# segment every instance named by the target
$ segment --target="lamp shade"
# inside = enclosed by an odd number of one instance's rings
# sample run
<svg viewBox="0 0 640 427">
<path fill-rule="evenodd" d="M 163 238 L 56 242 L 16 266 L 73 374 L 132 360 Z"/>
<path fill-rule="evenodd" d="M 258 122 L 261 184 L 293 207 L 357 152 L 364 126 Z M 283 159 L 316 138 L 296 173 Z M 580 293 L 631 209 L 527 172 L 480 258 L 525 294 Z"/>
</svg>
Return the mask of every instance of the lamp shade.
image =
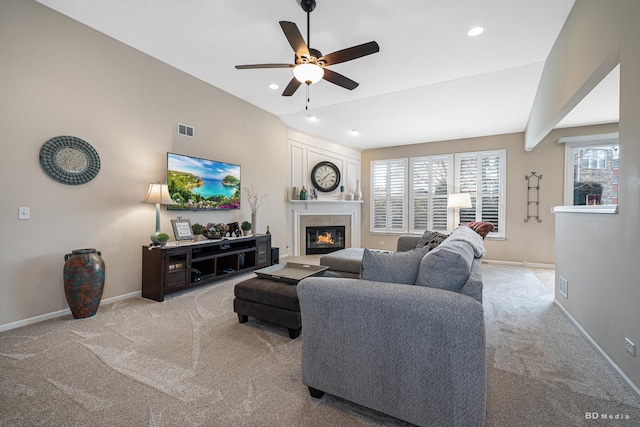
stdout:
<svg viewBox="0 0 640 427">
<path fill-rule="evenodd" d="M 324 75 L 324 70 L 319 65 L 308 63 L 303 64 L 299 64 L 293 68 L 293 73 L 295 78 L 302 83 L 311 84 L 315 83 L 322 79 Z"/>
<path fill-rule="evenodd" d="M 450 208 L 471 208 L 472 206 L 470 195 L 470 193 L 455 193 L 453 194 L 449 194 L 448 198 L 447 207 Z"/>
<path fill-rule="evenodd" d="M 147 203 L 152 203 L 164 205 L 172 205 L 176 203 L 172 200 L 168 190 L 168 185 L 164 184 L 156 183 L 150 183 L 148 193 L 142 202 Z"/>
</svg>

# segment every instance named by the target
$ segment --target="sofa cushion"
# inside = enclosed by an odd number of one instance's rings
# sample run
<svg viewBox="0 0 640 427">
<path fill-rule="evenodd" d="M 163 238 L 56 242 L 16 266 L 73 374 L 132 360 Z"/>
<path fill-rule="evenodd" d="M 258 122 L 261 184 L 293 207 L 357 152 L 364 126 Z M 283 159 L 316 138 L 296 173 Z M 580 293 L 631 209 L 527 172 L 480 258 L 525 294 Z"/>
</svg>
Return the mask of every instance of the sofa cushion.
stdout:
<svg viewBox="0 0 640 427">
<path fill-rule="evenodd" d="M 495 228 L 493 224 L 488 222 L 471 222 L 467 224 L 466 225 L 479 234 L 482 238 L 483 240 L 487 235 L 488 233 L 492 232 Z"/>
<path fill-rule="evenodd" d="M 467 280 L 470 272 L 472 263 L 474 259 L 474 250 L 469 244 L 463 241 L 453 240 L 448 240 L 433 250 L 428 252 L 420 262 L 417 276 L 415 284 L 419 286 L 423 286 L 447 290 L 459 293 Z"/>
<path fill-rule="evenodd" d="M 429 249 L 425 247 L 404 252 L 398 252 L 392 253 L 373 251 L 365 248 L 362 260 L 360 278 L 366 280 L 403 284 L 415 284 L 421 260 Z"/>
<path fill-rule="evenodd" d="M 426 230 L 418 242 L 415 248 L 419 248 L 428 247 L 430 251 L 435 248 L 449 236 L 446 234 L 440 233 L 436 231 Z"/>
</svg>

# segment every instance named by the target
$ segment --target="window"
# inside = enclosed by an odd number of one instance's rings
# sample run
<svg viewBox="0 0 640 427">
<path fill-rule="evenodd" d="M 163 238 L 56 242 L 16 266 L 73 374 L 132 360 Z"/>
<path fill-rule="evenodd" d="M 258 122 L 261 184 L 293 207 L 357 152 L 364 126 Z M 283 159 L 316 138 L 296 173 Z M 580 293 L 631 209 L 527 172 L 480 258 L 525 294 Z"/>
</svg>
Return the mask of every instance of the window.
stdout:
<svg viewBox="0 0 640 427">
<path fill-rule="evenodd" d="M 506 150 L 454 154 L 376 161 L 371 162 L 371 232 L 403 232 L 420 233 L 425 230 L 448 231 L 453 223 L 453 211 L 447 208 L 447 197 L 450 192 L 467 192 L 471 194 L 473 208 L 460 210 L 460 222 L 484 221 L 494 223 L 495 230 L 490 235 L 494 237 L 504 237 L 505 209 L 504 204 L 505 160 Z"/>
<path fill-rule="evenodd" d="M 407 181 L 406 177 L 407 173 L 407 159 L 398 159 L 394 160 L 373 161 L 371 165 L 371 187 L 372 191 L 371 222 L 371 231 L 382 232 L 382 231 L 399 232 L 406 232 L 406 209 Z"/>
<path fill-rule="evenodd" d="M 420 157 L 410 159 L 410 208 L 409 212 L 410 224 L 410 232 L 417 233 L 427 230 L 444 231 L 448 229 L 447 195 L 452 185 L 452 175 L 450 170 L 453 163 L 453 155 Z"/>
<path fill-rule="evenodd" d="M 471 193 L 472 208 L 460 210 L 460 220 L 462 224 L 474 221 L 492 222 L 495 228 L 491 235 L 495 237 L 505 237 L 504 227 L 505 219 L 504 187 L 505 177 L 505 149 L 493 151 L 456 154 L 456 192 Z"/>
<path fill-rule="evenodd" d="M 618 176 L 619 155 L 618 134 L 604 134 L 565 138 L 559 140 L 565 144 L 565 205 L 610 204 L 618 204 Z"/>
</svg>

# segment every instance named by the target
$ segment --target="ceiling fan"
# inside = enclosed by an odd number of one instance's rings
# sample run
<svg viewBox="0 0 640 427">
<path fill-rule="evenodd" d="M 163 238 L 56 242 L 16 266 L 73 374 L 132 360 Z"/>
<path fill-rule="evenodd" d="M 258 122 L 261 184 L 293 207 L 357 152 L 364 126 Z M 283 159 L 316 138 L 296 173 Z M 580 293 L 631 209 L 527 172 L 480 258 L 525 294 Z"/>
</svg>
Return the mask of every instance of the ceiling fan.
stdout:
<svg viewBox="0 0 640 427">
<path fill-rule="evenodd" d="M 379 45 L 373 41 L 337 51 L 323 56 L 320 51 L 309 47 L 310 43 L 310 14 L 316 7 L 316 0 L 301 0 L 301 7 L 307 14 L 307 40 L 306 44 L 295 22 L 281 21 L 279 23 L 288 41 L 295 53 L 294 64 L 285 64 L 281 63 L 269 64 L 237 65 L 236 69 L 286 68 L 293 68 L 293 77 L 281 95 L 291 97 L 302 83 L 309 85 L 323 79 L 342 87 L 351 90 L 355 89 L 360 84 L 326 67 L 332 65 L 348 61 L 379 52 Z"/>
</svg>

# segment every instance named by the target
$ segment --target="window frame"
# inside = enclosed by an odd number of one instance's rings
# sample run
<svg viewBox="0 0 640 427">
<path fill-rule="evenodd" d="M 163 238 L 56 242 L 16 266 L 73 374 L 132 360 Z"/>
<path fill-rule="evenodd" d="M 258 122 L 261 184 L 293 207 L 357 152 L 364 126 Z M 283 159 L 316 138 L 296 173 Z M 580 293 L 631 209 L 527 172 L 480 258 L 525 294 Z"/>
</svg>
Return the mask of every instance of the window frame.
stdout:
<svg viewBox="0 0 640 427">
<path fill-rule="evenodd" d="M 433 205 L 434 201 L 433 180 L 433 163 L 439 161 L 447 161 L 447 192 L 444 199 L 446 207 L 447 197 L 453 187 L 454 154 L 445 154 L 443 155 L 422 156 L 409 158 L 409 193 L 408 222 L 409 232 L 413 234 L 421 234 L 427 229 L 435 231 L 446 232 L 450 227 L 451 218 L 449 210 L 447 207 L 447 224 L 445 229 L 437 228 L 433 226 L 434 214 Z M 416 198 L 415 181 L 415 167 L 417 163 L 423 161 L 428 161 L 429 177 L 428 217 L 428 227 L 424 229 L 414 227 L 415 221 L 415 202 Z"/>
<path fill-rule="evenodd" d="M 497 156 L 499 159 L 499 172 L 498 211 L 498 231 L 490 232 L 486 238 L 499 239 L 506 239 L 506 231 L 505 227 L 506 221 L 506 149 L 499 149 L 495 150 L 487 150 L 471 152 L 455 153 L 455 182 L 454 193 L 460 192 L 461 168 L 461 164 L 462 160 L 476 157 L 477 165 L 481 165 L 483 157 L 490 157 Z M 482 221 L 482 204 L 476 201 L 482 200 L 482 168 L 481 166 L 476 169 L 476 192 L 474 196 L 472 193 L 472 201 L 475 196 L 476 203 L 475 210 L 475 221 Z"/>
<path fill-rule="evenodd" d="M 370 164 L 370 222 L 370 233 L 379 233 L 398 234 L 407 233 L 407 224 L 408 220 L 407 211 L 407 196 L 409 191 L 408 184 L 408 158 L 397 158 L 395 159 L 372 160 Z M 381 199 L 375 195 L 375 164 L 386 164 L 388 167 L 394 163 L 401 162 L 403 167 L 403 175 L 404 189 L 402 197 L 403 202 L 402 225 L 402 229 L 393 228 L 391 225 L 392 221 L 392 216 L 390 213 L 392 206 L 391 200 L 399 198 L 397 196 L 393 197 L 387 190 L 385 197 L 386 205 L 386 223 L 384 229 L 375 227 L 376 200 Z M 389 186 L 390 175 L 387 173 L 387 186 Z"/>
<path fill-rule="evenodd" d="M 574 205 L 574 169 L 576 165 L 573 153 L 576 148 L 589 149 L 600 147 L 619 146 L 619 133 L 611 133 L 609 134 L 599 134 L 560 138 L 557 143 L 564 143 L 565 147 L 564 187 L 564 195 L 563 197 L 565 206 L 583 206 L 581 205 Z M 619 163 L 619 156 L 618 159 L 613 159 L 612 170 L 616 170 Z M 621 154 L 618 150 L 618 156 Z"/>
<path fill-rule="evenodd" d="M 421 160 L 430 160 L 430 182 L 432 183 L 432 162 L 439 160 L 448 160 L 447 183 L 447 195 L 459 192 L 461 161 L 466 158 L 478 158 L 477 164 L 481 165 L 484 157 L 498 157 L 499 164 L 498 193 L 498 231 L 490 232 L 487 238 L 493 239 L 506 239 L 506 149 L 498 149 L 496 150 L 488 150 L 415 157 L 375 160 L 370 161 L 370 233 L 375 234 L 400 234 L 404 233 L 419 234 L 425 230 L 413 228 L 415 192 L 413 177 L 414 165 Z M 392 198 L 389 194 L 385 194 L 386 208 L 385 228 L 375 228 L 376 200 L 381 198 L 375 196 L 375 185 L 374 185 L 376 165 L 381 164 L 389 165 L 402 161 L 404 186 L 402 222 L 402 229 L 390 227 L 391 218 L 390 211 L 392 206 L 390 202 Z M 482 166 L 476 171 L 476 191 L 474 197 L 478 200 L 482 200 Z M 447 208 L 447 232 L 455 228 L 453 210 Z M 482 221 L 482 205 L 476 203 L 475 221 Z M 433 203 L 429 205 L 429 225 L 433 225 Z M 387 175 L 387 181 L 391 177 Z"/>
</svg>

